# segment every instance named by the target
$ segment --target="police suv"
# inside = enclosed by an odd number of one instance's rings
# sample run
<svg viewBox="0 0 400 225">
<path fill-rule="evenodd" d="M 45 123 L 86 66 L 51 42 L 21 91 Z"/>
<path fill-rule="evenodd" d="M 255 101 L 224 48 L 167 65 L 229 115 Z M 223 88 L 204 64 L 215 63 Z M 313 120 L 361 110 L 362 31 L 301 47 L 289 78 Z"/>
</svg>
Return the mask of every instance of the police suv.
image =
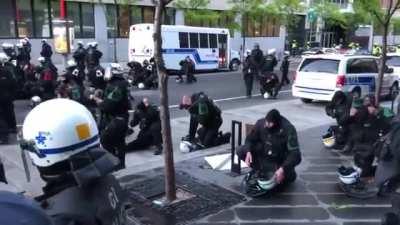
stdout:
<svg viewBox="0 0 400 225">
<path fill-rule="evenodd" d="M 298 97 L 305 103 L 309 103 L 313 100 L 327 101 L 331 101 L 335 92 L 340 90 L 346 92 L 350 92 L 361 97 L 370 94 L 374 94 L 378 81 L 379 58 L 367 55 L 353 55 L 331 54 L 319 55 L 307 56 L 303 58 L 296 72 L 295 78 L 292 88 L 292 93 L 294 97 Z M 393 73 L 393 69 L 387 69 L 382 82 L 382 96 L 394 97 L 399 88 L 398 80 L 398 76 Z"/>
</svg>

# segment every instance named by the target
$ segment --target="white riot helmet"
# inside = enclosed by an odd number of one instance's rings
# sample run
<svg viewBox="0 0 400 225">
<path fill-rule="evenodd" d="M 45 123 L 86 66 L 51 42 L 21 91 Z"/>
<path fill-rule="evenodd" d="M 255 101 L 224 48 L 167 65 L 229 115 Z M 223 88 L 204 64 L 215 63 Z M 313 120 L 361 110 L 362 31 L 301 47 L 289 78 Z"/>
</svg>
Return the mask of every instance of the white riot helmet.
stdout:
<svg viewBox="0 0 400 225">
<path fill-rule="evenodd" d="M 3 52 L 0 52 L 0 64 L 2 65 L 7 62 L 9 61 L 9 57 Z"/>
<path fill-rule="evenodd" d="M 277 186 L 276 177 L 275 175 L 270 175 L 269 177 L 265 178 L 259 178 L 257 181 L 258 186 L 262 189 L 266 191 L 270 191 L 271 190 L 276 186 Z"/>
<path fill-rule="evenodd" d="M 40 104 L 42 100 L 41 99 L 39 96 L 33 96 L 31 99 L 30 107 L 33 108 Z"/>
<path fill-rule="evenodd" d="M 338 170 L 338 176 L 340 181 L 345 184 L 349 185 L 354 184 L 359 181 L 360 175 L 361 173 L 360 169 L 351 167 L 347 167 L 341 166 Z"/>
<path fill-rule="evenodd" d="M 276 49 L 269 49 L 267 53 L 269 54 L 267 55 L 275 55 L 276 53 Z"/>
<path fill-rule="evenodd" d="M 144 83 L 139 83 L 138 86 L 139 89 L 144 89 L 145 87 Z"/>
<path fill-rule="evenodd" d="M 328 148 L 332 148 L 334 147 L 336 143 L 336 139 L 333 131 L 329 130 L 326 134 L 322 136 L 322 141 L 325 147 Z"/>
<path fill-rule="evenodd" d="M 89 42 L 87 45 L 90 47 L 97 47 L 98 45 L 98 43 L 96 42 Z"/>
<path fill-rule="evenodd" d="M 245 52 L 245 57 L 252 55 L 251 54 L 251 50 L 247 49 Z"/>
<path fill-rule="evenodd" d="M 78 64 L 74 61 L 76 60 L 71 59 L 67 61 L 67 65 L 68 69 L 70 67 L 74 67 Z"/>
<path fill-rule="evenodd" d="M 38 62 L 43 63 L 45 62 L 45 58 L 44 57 L 40 57 L 36 60 L 38 60 Z"/>
<path fill-rule="evenodd" d="M 71 100 L 58 98 L 44 102 L 35 107 L 26 117 L 22 129 L 23 133 L 21 147 L 28 151 L 34 165 L 41 167 L 48 167 L 60 162 L 67 160 L 74 155 L 87 150 L 92 147 L 99 145 L 99 134 L 96 122 L 91 114 L 83 105 Z"/>
<path fill-rule="evenodd" d="M 14 48 L 14 45 L 10 43 L 3 43 L 2 46 L 3 49 L 10 49 Z"/>
<path fill-rule="evenodd" d="M 104 78 L 106 81 L 110 80 L 115 76 L 119 76 L 123 74 L 123 70 L 120 64 L 118 63 L 111 63 L 109 67 L 107 67 L 105 73 Z"/>
<path fill-rule="evenodd" d="M 269 99 L 270 97 L 269 93 L 267 92 L 265 92 L 263 96 L 264 99 Z"/>
<path fill-rule="evenodd" d="M 180 144 L 180 148 L 179 148 L 182 153 L 188 153 L 194 150 L 195 148 L 192 143 L 188 141 L 182 140 Z"/>
</svg>

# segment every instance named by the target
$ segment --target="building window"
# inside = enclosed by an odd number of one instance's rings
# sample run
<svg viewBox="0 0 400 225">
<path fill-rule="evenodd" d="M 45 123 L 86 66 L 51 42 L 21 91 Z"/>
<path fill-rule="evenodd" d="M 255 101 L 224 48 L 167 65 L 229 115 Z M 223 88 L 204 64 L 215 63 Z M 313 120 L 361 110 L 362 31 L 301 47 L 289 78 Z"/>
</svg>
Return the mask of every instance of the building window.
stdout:
<svg viewBox="0 0 400 225">
<path fill-rule="evenodd" d="M 279 37 L 280 30 L 280 26 L 278 21 L 275 19 L 266 17 L 262 18 L 258 18 L 256 19 L 245 17 L 244 22 L 243 20 L 244 26 L 248 28 L 246 29 L 245 30 L 245 36 L 248 37 Z"/>
<path fill-rule="evenodd" d="M 180 48 L 189 48 L 188 33 L 184 32 L 180 32 L 179 35 Z"/>
<path fill-rule="evenodd" d="M 46 0 L 35 0 L 33 1 L 33 5 L 34 11 L 33 9 L 34 14 L 33 19 L 34 17 L 34 24 L 35 32 L 34 36 L 40 38 L 42 37 L 49 38 L 51 34 L 50 28 L 49 17 L 49 2 Z"/>
<path fill-rule="evenodd" d="M 198 33 L 189 33 L 189 38 L 190 48 L 199 48 L 199 37 Z"/>
<path fill-rule="evenodd" d="M 154 23 L 154 13 L 155 15 L 154 7 L 143 7 L 143 23 Z"/>
<path fill-rule="evenodd" d="M 81 22 L 80 26 L 81 28 L 82 38 L 94 38 L 95 36 L 95 27 L 94 12 L 94 8 L 93 4 L 87 3 L 80 3 L 81 5 L 81 9 L 80 14 Z"/>
<path fill-rule="evenodd" d="M 21 37 L 25 37 L 25 36 L 29 37 L 33 36 L 33 31 L 32 14 L 32 10 L 31 1 L 21 0 L 17 0 L 16 3 L 16 17 L 18 29 L 18 36 Z"/>
<path fill-rule="evenodd" d="M 14 9 L 12 0 L 2 0 L 4 1 L 0 1 L 0 13 L 2 16 L 2 20 L 0 20 L 0 36 L 1 38 L 14 37 L 16 36 L 15 29 L 15 17 L 13 7 Z"/>
<path fill-rule="evenodd" d="M 67 15 L 68 19 L 73 21 L 74 27 L 75 38 L 82 38 L 80 12 L 80 7 L 79 3 L 73 2 L 68 2 L 67 7 Z"/>
<path fill-rule="evenodd" d="M 106 5 L 106 11 L 107 29 L 107 33 L 109 38 L 111 38 L 116 37 L 117 31 L 116 23 L 117 13 L 117 7 L 114 5 Z"/>
<path fill-rule="evenodd" d="M 163 24 L 168 25 L 174 25 L 175 23 L 175 9 L 171 8 L 166 8 L 164 15 Z"/>
<path fill-rule="evenodd" d="M 209 48 L 208 38 L 208 34 L 204 33 L 200 33 L 200 48 Z"/>
<path fill-rule="evenodd" d="M 218 48 L 217 39 L 217 34 L 209 34 L 209 38 L 210 48 Z"/>
<path fill-rule="evenodd" d="M 130 16 L 131 20 L 131 25 L 142 23 L 143 19 L 142 21 L 143 15 L 142 8 L 138 6 L 131 6 L 131 12 Z"/>
<path fill-rule="evenodd" d="M 119 27 L 119 36 L 122 37 L 128 37 L 129 33 L 130 23 L 130 6 L 128 5 L 120 5 L 118 8 Z"/>
</svg>

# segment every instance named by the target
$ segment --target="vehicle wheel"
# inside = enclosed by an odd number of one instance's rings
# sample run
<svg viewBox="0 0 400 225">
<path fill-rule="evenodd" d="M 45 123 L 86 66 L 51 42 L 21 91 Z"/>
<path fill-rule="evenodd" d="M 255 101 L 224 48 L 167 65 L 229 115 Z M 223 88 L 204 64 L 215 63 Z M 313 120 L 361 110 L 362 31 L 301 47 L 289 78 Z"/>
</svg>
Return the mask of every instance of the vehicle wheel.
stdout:
<svg viewBox="0 0 400 225">
<path fill-rule="evenodd" d="M 394 83 L 390 89 L 389 100 L 393 100 L 396 99 L 396 98 L 399 93 L 399 87 L 397 83 Z"/>
<path fill-rule="evenodd" d="M 306 104 L 308 104 L 312 102 L 312 99 L 302 98 L 301 97 L 301 101 Z"/>
<path fill-rule="evenodd" d="M 232 71 L 238 71 L 239 69 L 240 63 L 239 61 L 235 59 L 236 60 L 231 61 L 230 66 L 229 64 L 229 69 Z"/>
<path fill-rule="evenodd" d="M 353 97 L 358 98 L 362 97 L 361 96 L 361 91 L 359 87 L 355 87 L 357 88 L 354 88 L 352 92 L 351 92 L 353 96 Z"/>
</svg>

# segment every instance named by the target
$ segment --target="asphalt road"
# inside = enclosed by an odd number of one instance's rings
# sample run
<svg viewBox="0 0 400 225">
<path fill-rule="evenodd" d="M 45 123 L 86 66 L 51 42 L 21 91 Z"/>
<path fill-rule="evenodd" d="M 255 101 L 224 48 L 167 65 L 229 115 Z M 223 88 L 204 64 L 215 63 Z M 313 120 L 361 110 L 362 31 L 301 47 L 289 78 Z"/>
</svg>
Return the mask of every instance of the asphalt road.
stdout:
<svg viewBox="0 0 400 225">
<path fill-rule="evenodd" d="M 257 82 L 254 82 L 253 95 L 255 96 L 251 99 L 247 99 L 245 95 L 245 88 L 241 72 L 218 72 L 216 73 L 201 74 L 197 75 L 197 83 L 191 84 L 182 83 L 180 84 L 175 82 L 175 77 L 171 76 L 168 83 L 170 112 L 171 112 L 171 118 L 181 117 L 187 115 L 187 111 L 179 110 L 178 106 L 183 95 L 190 95 L 196 92 L 203 91 L 219 105 L 222 110 L 231 109 L 255 105 L 264 104 L 266 100 L 271 102 L 292 99 L 290 88 L 289 86 L 283 87 L 279 95 L 277 100 L 267 100 L 259 96 L 259 86 Z M 135 99 L 133 106 L 144 97 L 148 97 L 153 104 L 159 105 L 160 101 L 160 94 L 158 90 L 145 90 L 133 89 L 132 92 Z M 28 100 L 15 101 L 15 110 L 18 124 L 22 124 L 23 120 L 30 109 Z"/>
</svg>

